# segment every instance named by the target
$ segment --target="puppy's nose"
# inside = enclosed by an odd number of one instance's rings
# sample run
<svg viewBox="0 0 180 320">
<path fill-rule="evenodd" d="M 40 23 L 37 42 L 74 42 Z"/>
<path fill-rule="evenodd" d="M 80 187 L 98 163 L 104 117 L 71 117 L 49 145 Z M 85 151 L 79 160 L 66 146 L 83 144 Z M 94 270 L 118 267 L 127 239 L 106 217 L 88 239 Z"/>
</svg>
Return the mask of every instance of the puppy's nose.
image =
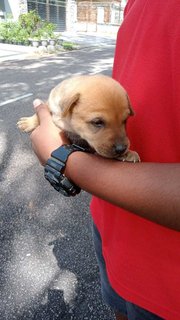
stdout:
<svg viewBox="0 0 180 320">
<path fill-rule="evenodd" d="M 115 146 L 115 152 L 120 155 L 124 153 L 126 151 L 127 147 L 127 145 L 123 144 L 118 144 L 116 145 Z"/>
</svg>

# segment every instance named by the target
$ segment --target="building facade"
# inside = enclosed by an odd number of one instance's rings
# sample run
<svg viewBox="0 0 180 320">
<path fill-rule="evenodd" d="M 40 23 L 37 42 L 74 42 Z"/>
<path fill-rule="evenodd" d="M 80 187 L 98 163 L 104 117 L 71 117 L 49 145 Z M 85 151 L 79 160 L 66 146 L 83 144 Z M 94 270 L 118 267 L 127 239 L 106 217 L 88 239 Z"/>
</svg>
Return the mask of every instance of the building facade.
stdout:
<svg viewBox="0 0 180 320">
<path fill-rule="evenodd" d="M 122 16 L 123 10 L 126 0 L 121 0 L 109 1 L 105 0 L 101 1 L 91 0 L 92 1 L 74 0 L 0 0 L 0 20 L 14 18 L 12 19 L 17 20 L 20 14 L 26 13 L 31 10 L 36 10 L 43 20 L 49 21 L 55 24 L 57 28 L 57 31 L 92 31 L 96 32 L 100 31 L 107 32 L 111 32 L 116 31 L 122 20 Z"/>
</svg>

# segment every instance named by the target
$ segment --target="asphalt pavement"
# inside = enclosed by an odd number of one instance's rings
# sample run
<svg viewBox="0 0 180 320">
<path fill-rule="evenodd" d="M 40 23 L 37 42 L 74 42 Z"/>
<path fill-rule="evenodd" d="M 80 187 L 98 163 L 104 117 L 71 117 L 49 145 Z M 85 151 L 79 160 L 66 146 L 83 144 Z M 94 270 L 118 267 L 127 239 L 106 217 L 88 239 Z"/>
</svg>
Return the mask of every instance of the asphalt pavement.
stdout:
<svg viewBox="0 0 180 320">
<path fill-rule="evenodd" d="M 110 320 L 114 319 L 112 312 L 103 302 L 101 297 L 98 266 L 96 262 L 91 233 L 91 218 L 89 210 L 90 195 L 82 191 L 80 195 L 74 198 L 65 198 L 53 189 L 44 178 L 42 168 L 32 151 L 28 135 L 20 133 L 16 127 L 16 123 L 20 117 L 32 115 L 33 111 L 32 104 L 33 99 L 38 98 L 46 100 L 51 89 L 62 80 L 72 75 L 102 73 L 110 75 L 112 68 L 114 49 L 114 40 L 100 39 L 103 43 L 93 41 L 91 45 L 82 44 L 79 50 L 46 56 L 32 56 L 17 49 L 11 54 L 5 53 L 0 47 L 0 85 L 1 89 L 0 112 L 0 181 L 1 247 L 1 314 L 0 319 L 5 320 L 95 320 Z"/>
</svg>

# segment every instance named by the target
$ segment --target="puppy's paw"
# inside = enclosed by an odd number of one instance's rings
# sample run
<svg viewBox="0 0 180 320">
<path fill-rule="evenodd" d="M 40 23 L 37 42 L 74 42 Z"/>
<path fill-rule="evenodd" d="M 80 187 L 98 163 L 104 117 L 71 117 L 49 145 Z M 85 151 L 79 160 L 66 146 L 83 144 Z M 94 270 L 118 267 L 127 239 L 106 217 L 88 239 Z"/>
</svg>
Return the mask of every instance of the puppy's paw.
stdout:
<svg viewBox="0 0 180 320">
<path fill-rule="evenodd" d="M 139 156 L 137 152 L 129 150 L 126 154 L 119 158 L 117 159 L 124 162 L 135 162 L 133 163 L 139 162 L 141 161 Z"/>
<path fill-rule="evenodd" d="M 25 132 L 27 133 L 32 131 L 34 130 L 34 126 L 30 118 L 31 117 L 26 117 L 22 118 L 20 118 L 20 119 L 17 123 L 17 127 L 21 130 L 19 131 Z"/>
<path fill-rule="evenodd" d="M 20 118 L 20 119 L 17 123 L 17 127 L 18 127 L 20 131 L 28 133 L 33 131 L 39 124 L 38 119 L 36 115 L 34 115 L 30 117 L 26 117 Z"/>
</svg>

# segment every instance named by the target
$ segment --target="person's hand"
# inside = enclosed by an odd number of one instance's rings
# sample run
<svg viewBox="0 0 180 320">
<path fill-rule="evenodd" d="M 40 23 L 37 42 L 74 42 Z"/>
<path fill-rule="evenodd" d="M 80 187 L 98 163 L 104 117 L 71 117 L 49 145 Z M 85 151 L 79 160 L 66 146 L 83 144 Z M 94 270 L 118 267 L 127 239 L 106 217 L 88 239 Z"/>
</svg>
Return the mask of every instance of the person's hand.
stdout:
<svg viewBox="0 0 180 320">
<path fill-rule="evenodd" d="M 65 136 L 55 125 L 52 120 L 52 118 L 47 106 L 41 100 L 37 99 L 33 101 L 33 103 L 35 111 L 37 114 L 39 119 L 40 125 L 32 132 L 30 136 L 32 143 L 32 145 L 33 149 L 42 165 L 45 165 L 46 162 L 50 156 L 52 152 L 53 151 L 59 147 L 64 144 L 68 144 L 69 142 Z"/>
</svg>

